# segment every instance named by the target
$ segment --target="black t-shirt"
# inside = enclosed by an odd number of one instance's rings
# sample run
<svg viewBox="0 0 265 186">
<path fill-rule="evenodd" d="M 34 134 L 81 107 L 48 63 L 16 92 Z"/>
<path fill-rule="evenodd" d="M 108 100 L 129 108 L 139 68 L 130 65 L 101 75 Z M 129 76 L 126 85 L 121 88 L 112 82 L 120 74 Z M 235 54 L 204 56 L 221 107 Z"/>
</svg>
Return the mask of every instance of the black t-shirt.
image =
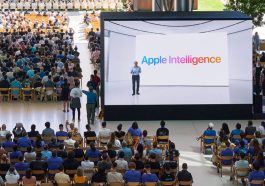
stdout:
<svg viewBox="0 0 265 186">
<path fill-rule="evenodd" d="M 91 183 L 95 182 L 98 183 L 105 183 L 107 180 L 106 173 L 98 172 L 96 173 L 92 176 Z"/>
<path fill-rule="evenodd" d="M 73 150 L 75 154 L 75 158 L 80 158 L 84 157 L 84 151 L 81 149 L 75 149 Z"/>
<path fill-rule="evenodd" d="M 7 172 L 9 169 L 10 168 L 10 164 L 3 163 L 3 165 L 1 162 L 0 166 L 0 170 L 3 171 Z M 5 177 L 6 174 L 1 175 L 3 174 L 0 175 L 4 181 Z"/>
<path fill-rule="evenodd" d="M 115 158 L 117 154 L 115 150 L 109 150 L 107 151 L 109 158 Z"/>
<path fill-rule="evenodd" d="M 114 132 L 115 136 L 115 137 L 120 138 L 124 137 L 125 136 L 125 132 L 123 131 L 116 131 Z"/>
<path fill-rule="evenodd" d="M 167 128 L 163 127 L 159 128 L 158 128 L 156 132 L 156 136 L 168 136 L 169 134 L 169 130 Z M 168 142 L 168 140 L 156 140 L 159 142 Z"/>
<path fill-rule="evenodd" d="M 96 137 L 96 133 L 93 131 L 86 131 L 85 133 L 84 131 L 84 136 L 85 138 L 90 137 Z M 87 140 L 87 144 L 90 144 L 90 142 L 96 142 L 94 141 Z"/>
<path fill-rule="evenodd" d="M 190 174 L 187 170 L 184 170 L 180 171 L 177 175 L 178 181 L 191 181 L 192 179 L 192 177 L 191 172 Z"/>
<path fill-rule="evenodd" d="M 80 164 L 76 159 L 66 159 L 65 161 L 64 159 L 63 165 L 65 170 L 74 170 L 78 168 Z"/>
<path fill-rule="evenodd" d="M 140 170 L 144 169 L 144 163 L 142 161 L 136 160 L 134 161 L 133 161 L 136 165 L 136 170 Z"/>
<path fill-rule="evenodd" d="M 38 131 L 37 131 L 32 131 L 28 132 L 28 137 L 35 137 L 40 134 L 39 133 Z"/>
<path fill-rule="evenodd" d="M 149 161 L 145 163 L 148 164 L 149 164 L 152 170 L 153 169 L 160 169 L 160 163 L 158 162 L 153 162 Z"/>
<path fill-rule="evenodd" d="M 67 158 L 67 152 L 63 150 L 60 150 L 57 152 L 57 156 L 62 158 L 63 159 Z"/>
<path fill-rule="evenodd" d="M 168 182 L 176 180 L 175 179 L 175 178 L 174 174 L 169 173 L 165 173 L 160 177 L 160 181 L 168 181 Z"/>
</svg>

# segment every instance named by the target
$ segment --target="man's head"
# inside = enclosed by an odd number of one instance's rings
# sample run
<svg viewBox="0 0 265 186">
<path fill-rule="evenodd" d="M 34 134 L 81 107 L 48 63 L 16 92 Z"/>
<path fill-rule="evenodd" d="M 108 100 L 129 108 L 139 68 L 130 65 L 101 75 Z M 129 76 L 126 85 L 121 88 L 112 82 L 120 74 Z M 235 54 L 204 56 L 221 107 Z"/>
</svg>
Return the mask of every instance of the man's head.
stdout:
<svg viewBox="0 0 265 186">
<path fill-rule="evenodd" d="M 106 128 L 106 121 L 103 121 L 102 124 L 102 128 Z"/>
<path fill-rule="evenodd" d="M 151 168 L 150 164 L 145 164 L 145 166 L 144 167 L 147 172 L 151 172 Z"/>
<path fill-rule="evenodd" d="M 42 155 L 41 152 L 38 152 L 36 155 L 36 160 L 41 160 Z"/>
<path fill-rule="evenodd" d="M 250 119 L 248 122 L 248 126 L 253 126 L 253 123 Z"/>
<path fill-rule="evenodd" d="M 128 166 L 129 169 L 132 170 L 136 169 L 136 164 L 134 162 L 130 162 Z"/>
<path fill-rule="evenodd" d="M 86 126 L 87 131 L 90 131 L 91 129 L 90 125 L 88 123 Z"/>
<path fill-rule="evenodd" d="M 2 126 L 2 130 L 6 130 L 6 125 L 4 123 Z"/>
<path fill-rule="evenodd" d="M 68 134 L 68 138 L 71 139 L 72 137 L 72 133 L 70 131 Z"/>
<path fill-rule="evenodd" d="M 36 127 L 36 125 L 34 124 L 31 125 L 31 130 L 34 131 L 35 131 Z"/>
<path fill-rule="evenodd" d="M 52 153 L 52 157 L 56 157 L 57 155 L 57 150 L 53 150 Z"/>
<path fill-rule="evenodd" d="M 245 159 L 246 154 L 244 152 L 240 152 L 240 159 L 243 160 Z"/>
<path fill-rule="evenodd" d="M 253 167 L 255 170 L 259 170 L 260 169 L 260 165 L 258 163 L 254 163 L 253 166 Z"/>
<path fill-rule="evenodd" d="M 213 129 L 214 125 L 211 121 L 208 125 L 209 130 L 210 129 Z"/>
<path fill-rule="evenodd" d="M 59 126 L 59 130 L 62 131 L 63 131 L 63 124 L 60 124 Z"/>
<path fill-rule="evenodd" d="M 136 60 L 134 63 L 135 66 L 138 66 L 138 62 Z"/>
<path fill-rule="evenodd" d="M 94 70 L 94 75 L 97 75 L 97 70 Z"/>
<path fill-rule="evenodd" d="M 163 119 L 160 123 L 161 128 L 162 127 L 165 127 L 165 121 Z"/>
<path fill-rule="evenodd" d="M 93 87 L 91 86 L 89 86 L 89 91 L 92 92 L 93 91 Z"/>
<path fill-rule="evenodd" d="M 188 168 L 187 163 L 183 163 L 182 165 L 182 169 L 185 170 L 189 169 Z"/>
<path fill-rule="evenodd" d="M 46 128 L 50 128 L 50 122 L 46 122 L 45 125 Z"/>
<path fill-rule="evenodd" d="M 124 140 L 122 143 L 122 148 L 128 147 L 127 146 L 127 144 Z"/>
<path fill-rule="evenodd" d="M 147 130 L 144 130 L 142 135 L 144 136 L 142 137 L 147 137 L 147 133 L 148 135 Z"/>
<path fill-rule="evenodd" d="M 119 154 L 119 158 L 124 158 L 125 155 L 123 151 L 120 151 Z"/>
<path fill-rule="evenodd" d="M 241 124 L 239 123 L 236 124 L 236 129 L 240 130 L 241 128 Z"/>
<path fill-rule="evenodd" d="M 58 168 L 59 171 L 62 172 L 64 171 L 64 169 L 63 165 L 60 165 Z"/>
<path fill-rule="evenodd" d="M 112 164 L 112 170 L 116 170 L 117 166 L 117 164 L 118 163 L 114 162 Z"/>
</svg>

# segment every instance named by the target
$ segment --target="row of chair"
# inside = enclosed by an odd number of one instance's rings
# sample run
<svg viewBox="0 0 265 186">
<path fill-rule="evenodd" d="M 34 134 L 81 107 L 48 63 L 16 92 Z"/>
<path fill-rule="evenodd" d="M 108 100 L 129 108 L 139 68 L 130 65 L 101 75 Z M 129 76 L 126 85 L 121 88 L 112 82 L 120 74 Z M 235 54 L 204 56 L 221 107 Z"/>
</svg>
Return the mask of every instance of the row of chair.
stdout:
<svg viewBox="0 0 265 186">
<path fill-rule="evenodd" d="M 49 97 L 52 100 L 56 101 L 60 99 L 61 95 L 62 88 L 56 87 L 58 88 L 42 88 L 38 87 L 40 88 L 0 88 L 0 101 L 3 100 L 8 100 L 6 101 L 14 100 L 15 98 L 22 101 L 25 101 L 27 98 L 33 100 L 40 100 L 43 98 L 47 101 Z"/>
<path fill-rule="evenodd" d="M 89 2 L 84 1 L 82 2 L 77 1 L 73 2 L 74 1 L 70 2 L 67 3 L 63 1 L 59 2 L 45 2 L 47 3 L 41 2 L 38 3 L 24 2 L 21 1 L 17 3 L 11 2 L 4 2 L 0 4 L 1 9 L 7 10 L 10 9 L 16 10 L 14 9 L 25 10 L 36 10 L 34 9 L 41 10 L 66 10 L 64 9 L 73 10 L 92 10 L 97 9 L 114 10 L 119 9 L 119 10 L 123 9 L 123 3 L 121 2 L 116 3 L 116 2 Z"/>
</svg>

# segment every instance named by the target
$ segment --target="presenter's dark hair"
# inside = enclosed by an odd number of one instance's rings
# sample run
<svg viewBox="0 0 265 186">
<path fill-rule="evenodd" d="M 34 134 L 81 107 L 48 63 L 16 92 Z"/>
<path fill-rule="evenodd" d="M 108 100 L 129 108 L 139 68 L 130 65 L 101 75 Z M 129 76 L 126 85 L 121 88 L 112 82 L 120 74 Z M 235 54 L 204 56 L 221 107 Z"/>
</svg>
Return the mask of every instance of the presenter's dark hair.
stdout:
<svg viewBox="0 0 265 186">
<path fill-rule="evenodd" d="M 120 131 L 122 130 L 122 124 L 120 124 L 117 126 L 117 130 Z"/>
<path fill-rule="evenodd" d="M 237 129 L 241 129 L 241 124 L 239 123 L 237 123 L 236 126 Z"/>
<path fill-rule="evenodd" d="M 163 119 L 160 123 L 160 126 L 163 127 L 165 126 L 165 121 Z"/>
<path fill-rule="evenodd" d="M 136 121 L 132 123 L 132 128 L 134 129 L 138 129 L 138 123 Z"/>
</svg>

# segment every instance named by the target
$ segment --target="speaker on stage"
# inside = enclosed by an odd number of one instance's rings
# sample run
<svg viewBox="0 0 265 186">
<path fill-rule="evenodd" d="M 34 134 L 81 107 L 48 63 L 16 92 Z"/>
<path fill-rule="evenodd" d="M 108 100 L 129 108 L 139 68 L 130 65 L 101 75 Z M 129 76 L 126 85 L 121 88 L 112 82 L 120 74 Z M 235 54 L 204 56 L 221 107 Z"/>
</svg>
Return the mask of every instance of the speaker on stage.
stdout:
<svg viewBox="0 0 265 186">
<path fill-rule="evenodd" d="M 262 97 L 262 95 L 253 95 L 253 109 L 255 114 L 261 114 L 263 109 L 263 105 L 262 100 L 263 102 Z"/>
</svg>

